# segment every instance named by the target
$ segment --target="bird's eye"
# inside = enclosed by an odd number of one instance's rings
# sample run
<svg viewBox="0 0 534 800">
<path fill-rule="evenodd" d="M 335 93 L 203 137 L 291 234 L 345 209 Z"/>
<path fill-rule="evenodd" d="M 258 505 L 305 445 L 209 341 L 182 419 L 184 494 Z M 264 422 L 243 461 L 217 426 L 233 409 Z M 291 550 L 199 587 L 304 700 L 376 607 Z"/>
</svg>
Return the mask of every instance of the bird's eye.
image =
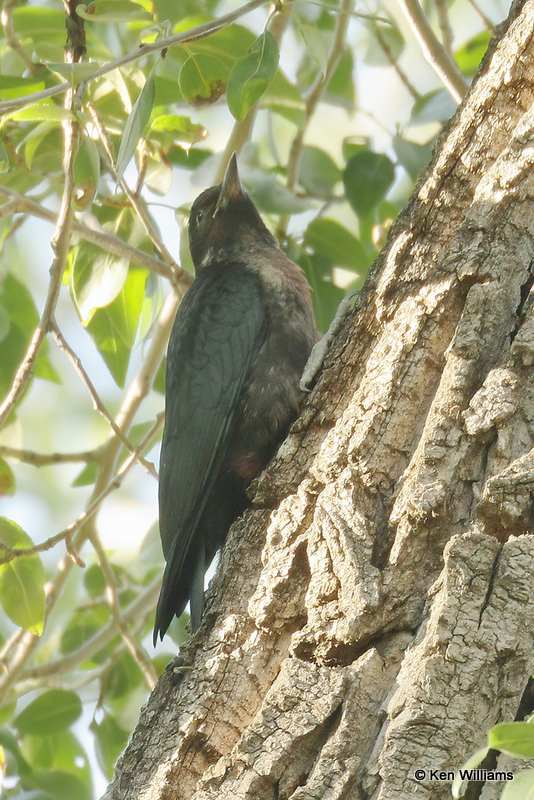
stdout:
<svg viewBox="0 0 534 800">
<path fill-rule="evenodd" d="M 200 222 L 205 213 L 205 211 L 201 209 L 199 210 L 198 210 L 195 216 L 195 223 L 198 225 Z"/>
</svg>

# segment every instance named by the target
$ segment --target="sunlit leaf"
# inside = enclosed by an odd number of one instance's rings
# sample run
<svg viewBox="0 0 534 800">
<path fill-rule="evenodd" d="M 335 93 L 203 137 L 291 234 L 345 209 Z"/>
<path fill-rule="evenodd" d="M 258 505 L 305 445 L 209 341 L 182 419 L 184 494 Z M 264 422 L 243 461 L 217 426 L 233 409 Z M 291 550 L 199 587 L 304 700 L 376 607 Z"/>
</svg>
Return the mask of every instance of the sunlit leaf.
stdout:
<svg viewBox="0 0 534 800">
<path fill-rule="evenodd" d="M 488 47 L 492 33 L 488 30 L 483 30 L 472 38 L 458 50 L 455 52 L 454 57 L 457 65 L 461 72 L 472 77 L 475 74 Z"/>
<path fill-rule="evenodd" d="M 501 795 L 499 800 L 534 800 L 534 769 L 515 771 L 512 782 L 507 782 Z"/>
<path fill-rule="evenodd" d="M 179 74 L 179 87 L 184 97 L 191 105 L 198 106 L 212 103 L 219 99 L 225 91 L 228 72 L 227 66 L 217 57 L 211 54 L 203 53 L 194 53 L 184 63 Z"/>
<path fill-rule="evenodd" d="M 57 41 L 64 41 L 65 37 L 65 13 L 55 8 L 46 8 L 33 5 L 23 6 L 19 5 L 14 8 L 13 15 L 13 24 L 18 36 L 30 37 L 35 40 L 42 39 L 49 41 L 53 39 Z"/>
<path fill-rule="evenodd" d="M 147 272 L 139 269 L 131 269 L 121 290 L 112 303 L 103 308 L 96 310 L 87 326 L 89 332 L 93 338 L 113 377 L 119 386 L 123 387 L 130 358 L 131 350 L 135 340 L 140 314 L 142 309 Z"/>
<path fill-rule="evenodd" d="M 76 206 L 77 210 L 82 210 L 90 205 L 96 193 L 100 176 L 100 157 L 97 145 L 94 141 L 87 136 L 83 136 L 80 142 L 79 147 L 74 160 L 73 169 L 73 179 L 78 191 L 76 198 Z"/>
<path fill-rule="evenodd" d="M 527 722 L 511 722 L 509 723 L 500 723 L 491 728 L 488 733 L 488 745 L 492 748 L 497 749 L 513 757 L 534 758 L 534 725 Z"/>
<path fill-rule="evenodd" d="M 153 80 L 150 76 L 145 83 L 128 117 L 124 130 L 117 158 L 117 171 L 118 179 L 120 179 L 134 154 L 140 139 L 148 122 L 154 101 L 155 91 L 155 85 Z"/>
<path fill-rule="evenodd" d="M 88 20 L 111 23 L 111 22 L 152 21 L 153 17 L 139 4 L 128 0 L 94 0 L 86 5 L 81 4 L 76 7 L 77 14 L 81 17 Z"/>
<path fill-rule="evenodd" d="M 227 97 L 229 110 L 238 121 L 243 120 L 250 109 L 260 98 L 273 79 L 278 67 L 279 55 L 278 45 L 274 36 L 268 31 L 259 37 L 246 55 L 236 61 L 228 79 L 227 90 Z"/>
<path fill-rule="evenodd" d="M 151 132 L 158 131 L 167 131 L 173 134 L 173 138 L 177 141 L 188 144 L 192 144 L 202 140 L 207 135 L 207 131 L 202 125 L 192 122 L 190 118 L 183 115 L 167 114 L 156 117 L 152 122 L 150 128 Z"/>
<path fill-rule="evenodd" d="M 98 62 L 80 62 L 76 63 L 62 62 L 47 62 L 46 66 L 49 70 L 58 75 L 64 80 L 68 80 L 71 84 L 75 85 L 87 79 L 91 74 L 97 70 L 100 65 Z"/>
<path fill-rule="evenodd" d="M 486 747 L 477 751 L 465 762 L 461 768 L 461 771 L 475 769 L 480 766 L 487 755 L 490 747 Z M 463 795 L 463 789 L 466 782 L 464 778 L 461 777 L 460 769 L 456 773 L 455 778 L 452 784 L 451 789 L 452 796 L 457 800 Z"/>
<path fill-rule="evenodd" d="M 0 602 L 7 616 L 17 625 L 36 634 L 41 635 L 43 626 L 45 598 L 44 593 L 44 569 L 39 555 L 35 554 L 17 557 L 6 563 L 0 563 Z M 0 542 L 10 548 L 31 548 L 33 543 L 27 533 L 14 522 L 4 517 L 0 517 Z M 5 554 L 0 547 L 0 562 Z"/>
<path fill-rule="evenodd" d="M 77 310 L 83 323 L 88 324 L 96 309 L 109 305 L 116 298 L 124 284 L 128 271 L 129 262 L 125 259 L 120 259 L 96 246 L 84 241 L 79 244 L 73 252 L 71 262 L 71 289 Z"/>
<path fill-rule="evenodd" d="M 67 109 L 48 100 L 42 100 L 28 105 L 21 109 L 10 113 L 5 116 L 18 121 L 28 121 L 35 122 L 46 121 L 59 123 L 65 120 L 70 120 L 74 119 L 74 115 Z"/>
<path fill-rule="evenodd" d="M 9 99 L 17 98 L 32 94 L 45 88 L 44 82 L 35 78 L 31 78 L 7 75 L 0 75 L 0 96 L 4 102 Z"/>
</svg>

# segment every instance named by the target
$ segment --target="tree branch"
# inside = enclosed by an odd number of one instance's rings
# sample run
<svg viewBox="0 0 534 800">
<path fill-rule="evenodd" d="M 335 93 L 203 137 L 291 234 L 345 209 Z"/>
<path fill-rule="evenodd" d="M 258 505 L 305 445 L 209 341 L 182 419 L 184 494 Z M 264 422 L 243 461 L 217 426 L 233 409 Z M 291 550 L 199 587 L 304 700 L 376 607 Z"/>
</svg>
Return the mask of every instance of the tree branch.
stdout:
<svg viewBox="0 0 534 800">
<path fill-rule="evenodd" d="M 119 257 L 128 259 L 130 262 L 146 268 L 166 278 L 171 282 L 177 282 L 182 283 L 184 287 L 188 287 L 192 280 L 191 275 L 173 263 L 172 269 L 164 261 L 129 245 L 117 236 L 102 229 L 93 217 L 91 223 L 92 227 L 75 220 L 72 221 L 71 230 L 83 239 Z M 56 214 L 29 197 L 26 197 L 7 187 L 0 185 L 0 193 L 11 199 L 0 208 L 0 218 L 9 213 L 26 212 L 34 216 L 55 223 L 56 219 Z"/>
<path fill-rule="evenodd" d="M 89 377 L 81 361 L 74 351 L 67 342 L 54 321 L 51 331 L 54 338 L 59 348 L 65 352 L 89 392 L 95 409 L 103 416 L 117 436 L 132 455 L 137 450 L 123 433 L 111 415 L 106 408 Z M 145 460 L 142 456 L 138 456 L 139 461 L 152 476 L 158 479 L 157 473 L 153 464 Z"/>
<path fill-rule="evenodd" d="M 123 175 L 119 182 L 129 201 L 141 221 L 146 232 L 157 250 L 168 264 L 176 267 L 174 259 L 163 243 L 160 236 L 156 231 L 143 203 L 141 202 L 139 197 L 131 190 Z M 118 180 L 118 175 L 116 167 L 116 161 L 112 146 L 106 131 L 96 109 L 92 103 L 87 103 L 86 106 L 90 114 L 108 159 L 108 168 L 116 180 Z"/>
<path fill-rule="evenodd" d="M 417 0 L 396 0 L 406 17 L 414 34 L 420 45 L 425 58 L 456 102 L 460 103 L 468 90 L 469 86 L 461 74 L 456 64 L 437 37 L 431 27 Z"/>
<path fill-rule="evenodd" d="M 149 391 L 162 358 L 181 296 L 173 291 L 167 298 L 155 324 L 147 353 L 140 370 L 129 386 L 116 419 L 117 424 L 123 433 L 127 432 L 143 399 Z M 17 647 L 5 674 L 0 677 L 0 704 L 8 692 L 15 683 L 39 643 L 39 638 L 24 631 L 17 641 Z M 100 470 L 87 506 L 88 511 L 105 490 L 110 488 L 114 468 L 121 444 L 120 439 L 113 433 L 103 449 Z M 62 560 L 52 581 L 47 585 L 46 594 L 45 625 L 62 591 L 73 565 L 72 559 L 68 557 Z M 99 504 L 87 517 L 81 528 L 75 523 L 62 533 L 71 533 L 71 528 L 76 531 L 72 544 L 79 550 L 87 538 L 99 507 Z"/>
<path fill-rule="evenodd" d="M 12 447 L 5 445 L 0 445 L 0 456 L 13 459 L 22 462 L 38 467 L 64 463 L 73 463 L 99 461 L 100 457 L 100 448 L 72 453 L 59 453 L 43 454 L 27 449 L 21 449 Z"/>
</svg>

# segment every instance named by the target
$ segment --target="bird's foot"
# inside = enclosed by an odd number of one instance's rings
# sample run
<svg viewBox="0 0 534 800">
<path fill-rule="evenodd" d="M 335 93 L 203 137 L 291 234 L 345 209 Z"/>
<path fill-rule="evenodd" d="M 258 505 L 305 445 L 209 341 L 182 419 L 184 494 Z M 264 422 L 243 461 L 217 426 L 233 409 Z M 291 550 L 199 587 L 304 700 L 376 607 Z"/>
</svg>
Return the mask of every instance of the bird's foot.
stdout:
<svg viewBox="0 0 534 800">
<path fill-rule="evenodd" d="M 325 334 L 313 347 L 300 380 L 299 385 L 302 392 L 310 392 L 313 384 L 323 364 L 325 357 L 332 342 L 349 310 L 356 305 L 355 301 L 360 293 L 356 292 L 349 292 L 342 300 L 337 310 L 334 318 Z"/>
</svg>

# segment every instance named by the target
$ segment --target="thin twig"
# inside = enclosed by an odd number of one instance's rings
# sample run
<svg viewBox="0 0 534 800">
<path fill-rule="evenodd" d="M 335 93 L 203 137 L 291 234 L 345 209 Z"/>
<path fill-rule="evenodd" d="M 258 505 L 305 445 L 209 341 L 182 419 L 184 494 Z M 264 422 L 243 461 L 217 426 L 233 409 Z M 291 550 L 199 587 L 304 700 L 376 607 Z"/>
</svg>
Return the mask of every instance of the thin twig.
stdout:
<svg viewBox="0 0 534 800">
<path fill-rule="evenodd" d="M 63 274 L 66 264 L 70 241 L 73 216 L 73 202 L 75 191 L 73 176 L 73 164 L 79 141 L 79 124 L 74 116 L 62 123 L 64 134 L 65 146 L 63 163 L 65 175 L 65 181 L 55 229 L 51 239 L 54 256 L 50 271 L 50 278 L 45 305 L 38 325 L 34 332 L 24 358 L 17 371 L 10 390 L 0 408 L 0 428 L 22 395 L 32 376 L 36 357 L 43 342 L 52 325 L 55 310 L 59 297 Z M 70 109 L 75 99 L 71 90 L 65 99 L 65 106 Z"/>
<path fill-rule="evenodd" d="M 291 143 L 287 166 L 287 187 L 292 190 L 296 186 L 300 169 L 300 161 L 306 129 L 320 101 L 324 95 L 341 58 L 347 30 L 354 4 L 354 0 L 343 0 L 337 14 L 334 37 L 324 73 L 319 75 L 311 89 L 306 101 L 306 123 L 298 131 Z M 277 234 L 280 239 L 285 238 L 289 217 L 285 216 L 280 218 Z"/>
<path fill-rule="evenodd" d="M 452 55 L 453 37 L 453 32 L 449 18 L 447 0 L 433 0 L 436 8 L 439 26 L 441 31 L 442 41 L 443 46 L 449 55 Z"/>
<path fill-rule="evenodd" d="M 121 177 L 119 182 L 130 202 L 132 207 L 136 212 L 144 227 L 147 234 L 158 251 L 169 265 L 176 267 L 174 259 L 163 243 L 159 234 L 155 229 L 143 203 L 141 202 L 139 197 L 129 187 L 124 177 Z M 118 180 L 115 155 L 110 141 L 104 126 L 100 118 L 96 109 L 92 103 L 87 103 L 86 106 L 90 114 L 109 161 L 108 167 L 112 175 Z"/>
<path fill-rule="evenodd" d="M 13 23 L 12 14 L 14 7 L 18 4 L 16 0 L 7 0 L 3 6 L 0 18 L 4 31 L 6 43 L 17 55 L 21 60 L 26 68 L 30 71 L 32 75 L 38 75 L 43 69 L 43 65 L 33 62 L 32 60 L 21 45 L 14 28 Z"/>
<path fill-rule="evenodd" d="M 163 276 L 172 282 L 182 283 L 186 287 L 190 285 L 192 279 L 189 273 L 177 267 L 171 268 L 162 260 L 129 245 L 119 237 L 106 231 L 99 226 L 93 218 L 91 222 L 92 227 L 74 220 L 72 224 L 72 231 L 85 240 L 100 247 L 104 250 Z M 56 223 L 56 214 L 38 203 L 30 197 L 26 197 L 7 187 L 0 185 L 0 194 L 11 199 L 0 208 L 0 218 L 8 213 L 25 212 L 45 220 Z"/>
<path fill-rule="evenodd" d="M 391 65 L 396 72 L 399 78 L 414 99 L 417 100 L 420 98 L 420 94 L 415 88 L 395 57 L 387 41 L 383 35 L 380 26 L 373 20 L 371 23 L 371 27 L 379 45 Z"/>
<path fill-rule="evenodd" d="M 473 8 L 479 15 L 483 21 L 485 25 L 490 31 L 494 29 L 495 25 L 493 21 L 486 15 L 474 0 L 468 0 L 469 3 Z"/>
<path fill-rule="evenodd" d="M 51 330 L 52 335 L 58 346 L 67 355 L 88 391 L 93 402 L 94 407 L 106 420 L 112 429 L 130 453 L 135 453 L 136 449 L 134 446 L 122 432 L 100 398 L 81 361 L 77 355 L 68 343 L 59 329 L 56 323 L 54 323 Z M 158 478 L 157 473 L 153 464 L 145 460 L 142 456 L 138 456 L 138 460 L 153 477 Z"/>
<path fill-rule="evenodd" d="M 231 157 L 234 152 L 239 153 L 250 137 L 256 118 L 259 106 L 259 100 L 249 110 L 243 120 L 235 122 L 221 158 L 215 178 L 215 183 L 221 182 L 228 163 Z M 268 22 L 267 28 L 274 37 L 280 43 L 287 27 L 289 21 L 289 17 L 287 13 L 274 12 L 271 16 Z"/>
<path fill-rule="evenodd" d="M 25 670 L 20 676 L 21 680 L 41 679 L 48 676 L 63 674 L 72 671 L 78 666 L 91 657 L 104 647 L 118 634 L 115 623 L 112 619 L 110 622 L 75 650 L 55 660 L 33 666 Z M 140 615 L 151 613 L 161 585 L 161 578 L 158 577 L 138 596 L 127 606 L 122 615 L 126 623 L 138 620 Z"/>
<path fill-rule="evenodd" d="M 419 4 L 418 0 L 396 0 L 405 15 L 426 59 L 456 102 L 460 103 L 470 87 L 463 77 L 453 59 L 447 52 L 435 34 Z"/>
<path fill-rule="evenodd" d="M 87 463 L 99 461 L 101 448 L 96 448 L 92 450 L 70 453 L 61 453 L 57 452 L 48 454 L 43 454 L 27 449 L 14 448 L 6 445 L 0 445 L 0 456 L 13 459 L 37 467 L 68 463 L 78 463 L 82 462 Z"/>
<path fill-rule="evenodd" d="M 69 531 L 61 531 L 39 544 L 26 548 L 19 548 L 11 547 L 0 541 L 0 550 L 4 555 L 0 556 L 0 564 L 6 564 L 16 558 L 32 556 L 37 553 L 46 552 L 71 535 Z"/>
<path fill-rule="evenodd" d="M 85 78 L 84 83 L 87 83 L 105 75 L 112 71 L 152 53 L 159 52 L 170 47 L 201 39 L 231 24 L 243 16 L 260 7 L 267 4 L 270 0 L 252 0 L 234 11 L 224 15 L 215 20 L 194 27 L 188 30 L 140 46 L 130 53 L 104 65 Z M 22 97 L 0 103 L 0 115 L 10 112 L 35 102 L 65 93 L 70 87 L 70 82 L 65 82 L 56 86 Z"/>
<path fill-rule="evenodd" d="M 97 533 L 91 535 L 90 540 L 97 555 L 105 579 L 109 604 L 113 620 L 128 650 L 138 665 L 149 690 L 153 689 L 157 682 L 157 675 L 146 651 L 135 640 L 128 629 L 120 604 L 117 581 L 111 565 Z"/>
</svg>

